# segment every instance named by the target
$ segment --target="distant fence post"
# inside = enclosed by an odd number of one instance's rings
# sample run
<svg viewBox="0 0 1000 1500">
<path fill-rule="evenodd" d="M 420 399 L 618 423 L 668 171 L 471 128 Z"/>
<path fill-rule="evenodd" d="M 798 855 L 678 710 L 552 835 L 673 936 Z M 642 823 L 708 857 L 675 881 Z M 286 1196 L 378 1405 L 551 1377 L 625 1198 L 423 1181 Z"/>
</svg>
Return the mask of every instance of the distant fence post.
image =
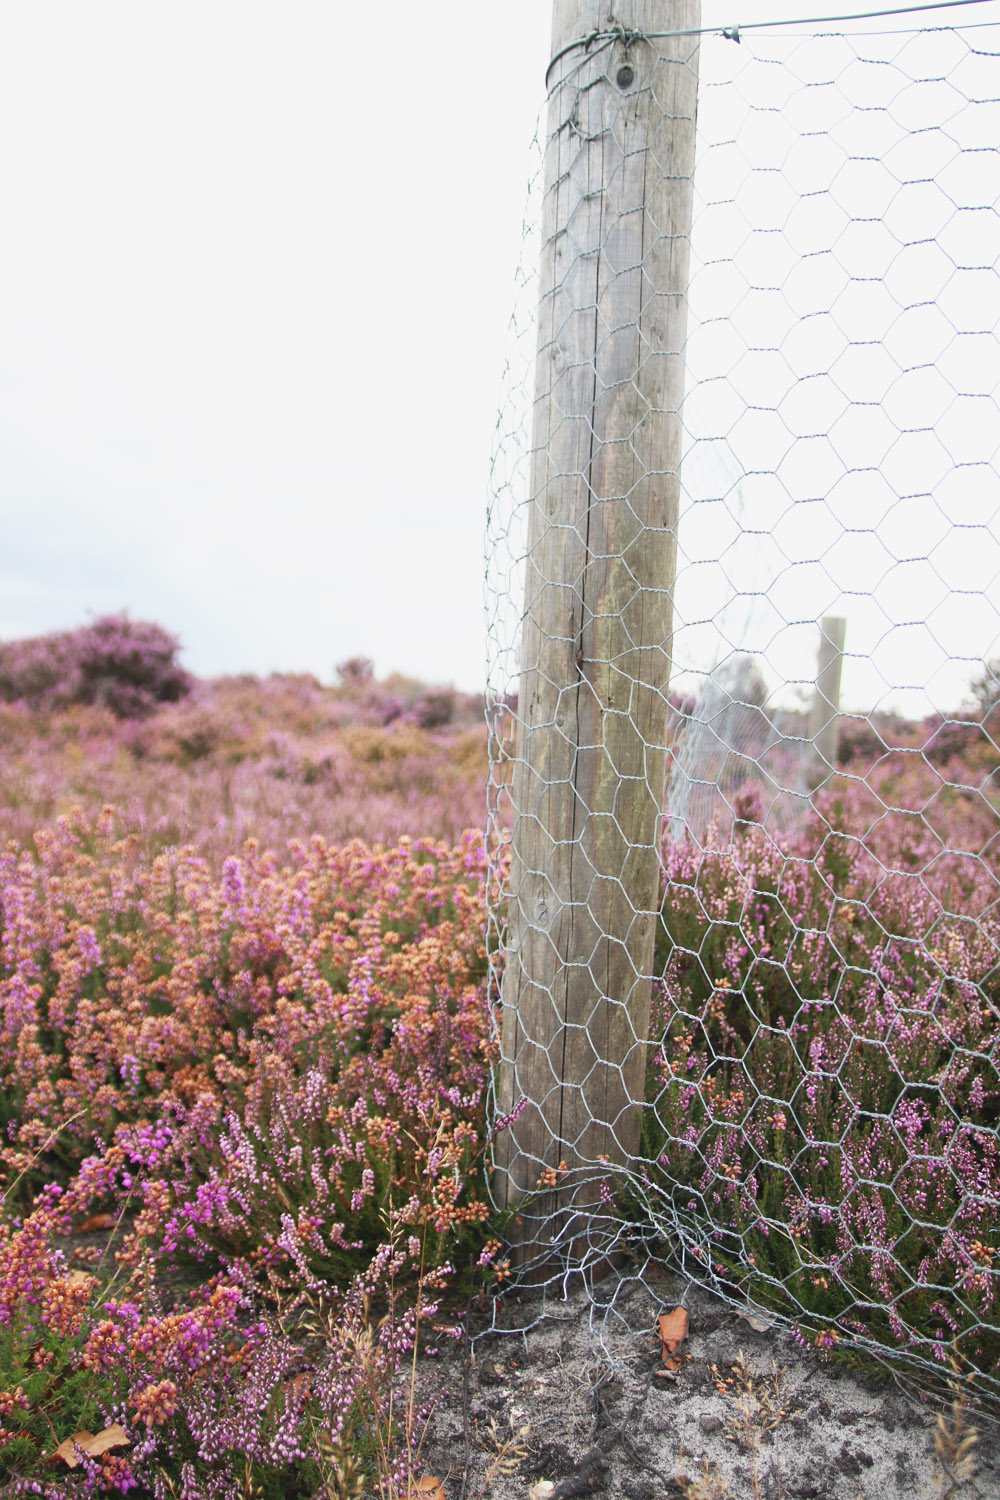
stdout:
<svg viewBox="0 0 1000 1500">
<path fill-rule="evenodd" d="M 528 550 L 522 629 L 510 880 L 497 1103 L 501 1115 L 527 1100 L 515 1124 L 496 1139 L 494 1194 L 507 1207 L 542 1189 L 513 1222 L 509 1237 L 518 1261 L 539 1253 L 558 1233 L 564 1246 L 585 1228 L 574 1216 L 598 1201 L 603 1162 L 622 1164 L 637 1155 L 659 893 L 668 680 L 678 501 L 699 37 L 646 40 L 646 33 L 699 27 L 698 0 L 554 0 Z"/>
<path fill-rule="evenodd" d="M 812 790 L 818 790 L 836 771 L 839 733 L 841 682 L 846 629 L 846 620 L 842 617 L 827 616 L 821 621 L 815 689 L 809 715 L 809 737 L 812 745 L 810 778 Z"/>
</svg>

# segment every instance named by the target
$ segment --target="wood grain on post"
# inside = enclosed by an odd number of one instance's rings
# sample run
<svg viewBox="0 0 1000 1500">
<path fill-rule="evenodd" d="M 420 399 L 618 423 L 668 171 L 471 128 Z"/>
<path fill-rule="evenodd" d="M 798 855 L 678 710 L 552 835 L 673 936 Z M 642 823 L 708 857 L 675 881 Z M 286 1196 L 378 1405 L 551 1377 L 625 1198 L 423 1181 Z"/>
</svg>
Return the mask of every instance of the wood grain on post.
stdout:
<svg viewBox="0 0 1000 1500">
<path fill-rule="evenodd" d="M 660 845 L 678 493 L 697 88 L 698 36 L 648 41 L 645 33 L 699 27 L 701 0 L 614 0 L 574 0 L 555 0 L 543 219 L 530 522 L 524 600 L 501 1051 L 496 1100 L 502 1115 L 527 1101 L 515 1123 L 496 1138 L 494 1194 L 508 1208 L 530 1193 L 508 1233 L 518 1261 L 535 1256 L 558 1236 L 563 1250 L 585 1229 L 582 1215 L 599 1199 L 603 1163 L 623 1164 L 637 1156 L 660 876 Z M 618 37 L 570 48 L 573 42 L 617 29 Z"/>
</svg>

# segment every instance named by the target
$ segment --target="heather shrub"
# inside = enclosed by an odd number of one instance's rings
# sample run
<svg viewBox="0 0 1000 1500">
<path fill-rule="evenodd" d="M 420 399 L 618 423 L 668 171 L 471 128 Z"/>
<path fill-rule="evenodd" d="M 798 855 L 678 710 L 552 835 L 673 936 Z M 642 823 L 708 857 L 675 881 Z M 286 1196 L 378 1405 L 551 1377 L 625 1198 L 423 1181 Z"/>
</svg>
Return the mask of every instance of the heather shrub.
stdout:
<svg viewBox="0 0 1000 1500">
<path fill-rule="evenodd" d="M 452 723 L 456 710 L 456 695 L 452 689 L 441 688 L 428 691 L 416 700 L 411 711 L 415 722 L 423 729 L 432 729 L 444 727 Z"/>
<path fill-rule="evenodd" d="M 6 1192 L 0 1249 L 0 1472 L 38 1475 L 51 1494 L 120 1493 L 311 1496 L 411 1464 L 410 1440 L 388 1410 L 414 1342 L 452 1338 L 457 1326 L 448 1301 L 469 1274 L 488 1276 L 485 1093 L 493 1059 L 485 981 L 485 860 L 482 825 L 486 734 L 478 701 L 443 688 L 448 722 L 418 722 L 439 691 L 400 677 L 380 684 L 364 661 L 329 689 L 307 675 L 206 682 L 142 718 L 121 719 L 106 698 L 32 710 L 26 699 L 0 704 L 0 1169 Z M 824 1350 L 853 1335 L 943 1357 L 955 1337 L 969 1366 L 997 1376 L 996 1286 L 1000 1268 L 1000 1043 L 1000 850 L 991 770 L 963 719 L 908 726 L 885 717 L 814 802 L 814 815 L 779 846 L 759 829 L 753 791 L 738 792 L 734 827 L 706 851 L 668 843 L 645 1128 L 647 1178 L 627 1212 L 665 1222 L 704 1275 L 795 1314 L 803 1337 Z M 56 1440 L 118 1423 L 128 1442 L 54 1479 L 45 1460 Z"/>
<path fill-rule="evenodd" d="M 106 1201 L 116 1186 L 121 1152 L 85 1160 L 68 1191 L 51 1182 L 40 1193 L 23 1219 L 12 1218 L 6 1198 L 0 1226 L 0 1477 L 7 1478 L 37 1471 L 60 1439 L 103 1426 L 100 1396 L 83 1354 L 101 1279 L 89 1270 L 72 1269 L 59 1243 L 95 1205 Z"/>
<path fill-rule="evenodd" d="M 406 1353 L 438 1310 L 434 1296 L 427 1294 L 420 1309 L 401 1310 L 391 1294 L 397 1266 L 393 1239 L 341 1296 L 306 1298 L 307 1319 L 290 1304 L 276 1313 L 260 1306 L 253 1287 L 218 1278 L 174 1297 L 169 1308 L 149 1275 L 150 1260 L 128 1280 L 107 1268 L 113 1241 L 88 1257 L 93 1271 L 71 1270 L 62 1247 L 70 1231 L 102 1228 L 109 1214 L 79 1221 L 90 1205 L 123 1188 L 123 1152 L 114 1148 L 88 1161 L 67 1193 L 52 1185 L 42 1192 L 24 1221 L 0 1226 L 0 1493 L 61 1497 L 99 1493 L 187 1494 L 192 1500 L 259 1495 L 313 1496 L 371 1469 L 357 1458 L 378 1434 L 383 1459 L 404 1478 L 413 1456 L 407 1432 L 392 1418 L 391 1395 Z M 367 1314 L 370 1299 L 389 1288 L 390 1311 L 376 1329 Z"/>
<path fill-rule="evenodd" d="M 62 1265 L 43 1224 L 43 1205 L 20 1228 L 0 1225 L 0 1269 L 6 1293 L 0 1325 L 0 1477 L 7 1478 L 31 1471 L 52 1445 L 46 1416 L 66 1421 L 71 1433 L 102 1425 L 89 1374 L 81 1363 L 84 1340 L 83 1324 L 96 1280 L 82 1272 L 71 1273 Z"/>
<path fill-rule="evenodd" d="M 409 1438 L 385 1406 L 413 1341 L 454 1336 L 440 1297 L 484 1240 L 484 1095 L 492 1058 L 486 1018 L 482 839 L 471 834 L 454 847 L 408 838 L 393 848 L 333 847 L 318 837 L 271 854 L 250 843 L 217 874 L 189 848 L 166 847 L 152 858 L 109 808 L 95 824 L 77 813 L 38 833 L 31 851 L 8 845 L 0 859 L 0 1085 L 6 1194 L 0 1251 L 0 1474 L 41 1476 L 54 1493 L 124 1492 L 137 1484 L 156 1494 L 242 1495 L 248 1486 L 302 1497 L 377 1460 L 406 1476 Z M 82 1431 L 112 1433 L 113 1444 L 51 1481 L 53 1447 Z"/>
<path fill-rule="evenodd" d="M 913 726 L 899 716 L 882 712 L 869 715 L 843 714 L 839 720 L 837 748 L 837 762 L 853 773 L 877 760 L 881 756 L 908 742 Z"/>
<path fill-rule="evenodd" d="M 342 685 L 348 688 L 354 688 L 365 687 L 375 681 L 374 665 L 371 659 L 361 656 L 356 656 L 339 663 L 336 669 L 337 675 Z"/>
<path fill-rule="evenodd" d="M 403 835 L 431 834 L 452 842 L 485 820 L 486 727 L 481 717 L 467 724 L 460 714 L 447 728 L 427 732 L 402 719 L 386 729 L 380 716 L 372 722 L 365 706 L 305 676 L 259 680 L 227 679 L 197 684 L 182 702 L 164 705 L 144 720 L 117 720 L 107 708 L 83 704 L 39 715 L 22 703 L 0 706 L 0 837 L 30 848 L 35 832 L 79 807 L 92 822 L 107 804 L 119 809 L 120 825 L 137 834 L 149 858 L 167 846 L 192 845 L 216 870 L 251 837 L 274 849 L 317 832 L 331 842 L 365 841 L 392 844 Z"/>
<path fill-rule="evenodd" d="M 938 714 L 924 720 L 920 727 L 920 733 L 923 739 L 922 752 L 932 764 L 946 766 L 960 760 L 981 744 L 986 743 L 981 724 L 970 716 L 947 716 Z"/>
<path fill-rule="evenodd" d="M 826 1349 L 848 1335 L 874 1339 L 943 1360 L 954 1339 L 968 1363 L 997 1377 L 1000 1343 L 995 1331 L 1000 1249 L 999 1044 L 1000 1032 L 1000 919 L 996 851 L 973 820 L 967 831 L 973 853 L 944 852 L 932 829 L 912 813 L 887 826 L 869 823 L 863 788 L 838 790 L 825 805 L 827 815 L 780 848 L 759 828 L 746 827 L 731 843 L 701 851 L 689 843 L 667 846 L 660 961 L 664 978 L 656 1000 L 646 1130 L 650 1202 L 689 1225 L 688 1251 L 711 1277 L 797 1315 L 805 1338 Z M 906 790 L 906 766 L 896 768 L 897 790 Z"/>
<path fill-rule="evenodd" d="M 177 664 L 178 641 L 161 627 L 148 622 L 134 621 L 124 615 L 102 617 L 76 630 L 0 644 L 0 699 L 23 702 L 33 708 L 49 710 L 75 704 L 98 704 L 106 706 L 117 718 L 146 718 L 160 703 L 177 701 L 190 691 L 191 677 Z"/>
<path fill-rule="evenodd" d="M 0 1065 L 7 1130 L 0 1161 L 20 1172 L 31 1152 L 56 1131 L 60 1152 L 108 1139 L 116 1123 L 144 1118 L 152 1103 L 247 1102 L 257 1061 L 273 1050 L 296 1075 L 323 1070 L 325 1103 L 369 1101 L 381 1111 L 400 1111 L 408 1130 L 483 1088 L 488 1061 L 479 994 L 485 969 L 481 837 L 469 835 L 452 850 L 431 840 L 403 840 L 395 849 L 333 848 L 320 838 L 288 847 L 283 861 L 251 842 L 216 875 L 188 848 L 166 848 L 150 862 L 109 808 L 95 826 L 78 814 L 37 835 L 34 855 L 9 847 L 0 857 L 0 1017 Z"/>
</svg>

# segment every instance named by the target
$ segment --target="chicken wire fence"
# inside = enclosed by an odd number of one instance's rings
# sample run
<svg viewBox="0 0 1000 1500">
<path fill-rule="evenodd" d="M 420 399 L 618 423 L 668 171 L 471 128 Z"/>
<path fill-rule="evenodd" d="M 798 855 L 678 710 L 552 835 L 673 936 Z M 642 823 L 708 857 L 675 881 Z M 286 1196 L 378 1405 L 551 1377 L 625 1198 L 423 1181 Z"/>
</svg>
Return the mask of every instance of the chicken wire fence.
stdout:
<svg viewBox="0 0 1000 1500">
<path fill-rule="evenodd" d="M 548 124 L 538 134 L 494 462 L 487 532 L 492 991 L 500 1056 L 493 1092 L 495 1206 L 507 1210 L 510 1275 L 550 1291 L 626 1260 L 626 1282 L 667 1266 L 794 1325 L 809 1346 L 857 1345 L 937 1368 L 955 1351 L 985 1396 L 1000 1396 L 1000 1056 L 1000 776 L 998 392 L 1000 388 L 1000 25 L 898 30 L 895 22 L 847 35 L 784 30 L 667 36 L 609 27 L 560 50 L 549 72 Z"/>
</svg>

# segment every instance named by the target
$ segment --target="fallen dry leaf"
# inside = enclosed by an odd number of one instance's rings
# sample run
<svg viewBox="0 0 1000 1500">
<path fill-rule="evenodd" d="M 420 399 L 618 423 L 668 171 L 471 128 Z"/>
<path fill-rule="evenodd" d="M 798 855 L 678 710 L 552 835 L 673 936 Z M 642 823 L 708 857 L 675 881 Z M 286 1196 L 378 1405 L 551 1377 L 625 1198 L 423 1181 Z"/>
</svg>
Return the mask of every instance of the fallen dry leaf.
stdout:
<svg viewBox="0 0 1000 1500">
<path fill-rule="evenodd" d="M 109 1230 L 115 1228 L 116 1220 L 114 1215 L 107 1213 L 100 1213 L 90 1217 L 79 1226 L 79 1233 L 88 1233 Z"/>
<path fill-rule="evenodd" d="M 737 1316 L 751 1327 L 755 1332 L 763 1332 L 768 1330 L 774 1326 L 773 1323 L 766 1321 L 747 1312 L 737 1310 Z"/>
<path fill-rule="evenodd" d="M 51 1456 L 51 1460 L 61 1459 L 70 1469 L 74 1469 L 81 1464 L 78 1449 L 91 1458 L 96 1458 L 113 1449 L 130 1447 L 130 1441 L 121 1425 L 116 1422 L 95 1435 L 87 1431 L 77 1433 L 59 1445 Z"/>
<path fill-rule="evenodd" d="M 688 1313 L 683 1307 L 678 1307 L 658 1317 L 658 1327 L 662 1343 L 663 1362 L 667 1364 L 670 1356 L 674 1355 L 681 1344 L 688 1336 Z"/>
<path fill-rule="evenodd" d="M 414 1493 L 429 1500 L 445 1500 L 445 1494 L 440 1482 L 436 1477 L 424 1475 L 415 1482 Z"/>
<path fill-rule="evenodd" d="M 683 1362 L 680 1355 L 674 1355 L 664 1359 L 664 1366 L 667 1371 L 675 1372 L 681 1370 Z"/>
</svg>

